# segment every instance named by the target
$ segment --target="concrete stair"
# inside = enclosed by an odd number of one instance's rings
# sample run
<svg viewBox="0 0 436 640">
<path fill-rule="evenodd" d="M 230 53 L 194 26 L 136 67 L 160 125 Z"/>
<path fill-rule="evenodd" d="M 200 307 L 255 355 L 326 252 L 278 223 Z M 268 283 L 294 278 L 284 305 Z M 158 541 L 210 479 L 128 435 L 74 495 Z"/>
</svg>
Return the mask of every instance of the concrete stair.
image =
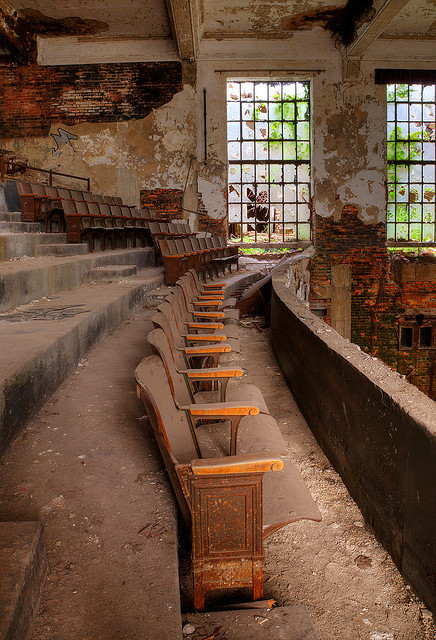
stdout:
<svg viewBox="0 0 436 640">
<path fill-rule="evenodd" d="M 21 212 L 0 212 L 0 222 L 21 222 Z"/>
<path fill-rule="evenodd" d="M 34 616 L 37 610 L 48 568 L 43 531 L 43 525 L 39 522 L 0 522 L 0 563 L 2 576 L 0 590 L 0 640 L 28 640 L 31 636 Z"/>
<path fill-rule="evenodd" d="M 99 267 L 90 271 L 89 276 L 90 280 L 95 281 L 114 281 L 118 280 L 135 275 L 137 272 L 136 265 L 108 265 L 104 267 Z"/>
<path fill-rule="evenodd" d="M 20 212 L 0 212 L 0 343 L 3 347 L 0 362 L 0 456 L 30 418 L 56 389 L 76 368 L 78 364 L 98 342 L 129 318 L 132 313 L 144 305 L 146 292 L 163 284 L 164 277 L 163 268 L 154 268 L 155 254 L 153 247 L 90 253 L 86 244 L 66 244 L 66 233 L 41 233 L 39 224 L 21 222 Z M 0 522 L 0 640 L 30 640 L 34 616 L 37 609 L 47 570 L 47 562 L 41 522 Z M 15 519 L 10 513 L 5 519 Z"/>
<path fill-rule="evenodd" d="M 35 223 L 11 221 L 0 221 L 0 233 L 36 233 L 41 231 L 39 223 Z"/>
<path fill-rule="evenodd" d="M 88 253 L 88 247 L 86 243 L 54 243 L 38 244 L 35 249 L 35 256 L 65 256 L 84 255 Z"/>
</svg>

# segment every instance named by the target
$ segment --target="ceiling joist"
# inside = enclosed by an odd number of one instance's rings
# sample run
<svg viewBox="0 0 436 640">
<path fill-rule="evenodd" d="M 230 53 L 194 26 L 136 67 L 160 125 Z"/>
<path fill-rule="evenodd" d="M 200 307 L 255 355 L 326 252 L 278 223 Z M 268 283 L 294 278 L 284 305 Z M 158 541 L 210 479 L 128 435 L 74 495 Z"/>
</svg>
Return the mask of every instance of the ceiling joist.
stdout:
<svg viewBox="0 0 436 640">
<path fill-rule="evenodd" d="M 199 43 L 199 16 L 197 0 L 166 0 L 169 15 L 172 27 L 173 35 L 179 55 L 182 60 L 195 60 L 197 56 Z"/>
<path fill-rule="evenodd" d="M 380 35 L 391 21 L 407 4 L 409 0 L 380 0 L 374 3 L 375 14 L 371 20 L 363 25 L 358 31 L 357 35 L 351 44 L 346 47 L 346 56 L 350 59 L 357 59 L 361 58 L 368 48 Z"/>
</svg>

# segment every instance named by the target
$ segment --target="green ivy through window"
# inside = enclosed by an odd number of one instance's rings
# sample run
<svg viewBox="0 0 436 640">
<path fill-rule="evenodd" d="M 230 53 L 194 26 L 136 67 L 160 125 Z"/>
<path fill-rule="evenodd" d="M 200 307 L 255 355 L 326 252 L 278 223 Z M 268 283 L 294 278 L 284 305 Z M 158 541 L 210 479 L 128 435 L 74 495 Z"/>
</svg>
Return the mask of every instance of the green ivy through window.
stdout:
<svg viewBox="0 0 436 640">
<path fill-rule="evenodd" d="M 387 156 L 388 162 L 387 171 L 388 177 L 387 234 L 388 240 L 432 243 L 436 241 L 435 192 L 435 85 L 407 84 L 387 84 Z"/>
</svg>

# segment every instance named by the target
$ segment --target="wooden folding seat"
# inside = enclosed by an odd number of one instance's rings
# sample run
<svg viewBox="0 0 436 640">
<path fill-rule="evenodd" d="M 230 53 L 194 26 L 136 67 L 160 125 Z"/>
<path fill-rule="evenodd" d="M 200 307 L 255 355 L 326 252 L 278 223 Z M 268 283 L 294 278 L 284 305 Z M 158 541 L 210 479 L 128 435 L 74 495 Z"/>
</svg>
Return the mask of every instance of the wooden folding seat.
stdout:
<svg viewBox="0 0 436 640">
<path fill-rule="evenodd" d="M 173 348 L 164 331 L 160 328 L 154 330 L 148 334 L 147 339 L 156 354 L 160 356 L 164 364 L 176 404 L 181 407 L 192 403 L 231 402 L 241 401 L 258 407 L 260 413 L 268 414 L 269 411 L 262 393 L 256 386 L 239 382 L 243 375 L 243 370 L 239 367 L 233 365 L 229 366 L 193 368 L 187 368 L 182 355 L 177 349 Z M 198 383 L 212 383 L 218 387 L 211 390 L 198 390 Z"/>
<path fill-rule="evenodd" d="M 320 520 L 321 516 L 297 469 L 288 458 L 286 447 L 277 424 L 270 415 L 256 415 L 256 408 L 242 403 L 197 404 L 189 405 L 180 411 L 175 404 L 163 363 L 158 356 L 152 355 L 142 361 L 135 371 L 138 393 L 146 409 L 158 445 L 183 516 L 191 531 L 194 590 L 194 608 L 203 610 L 207 591 L 247 587 L 251 589 L 254 600 L 263 597 L 263 539 L 287 524 L 302 519 Z M 198 430 L 192 429 L 185 412 L 194 420 L 229 420 L 231 426 L 235 416 L 239 423 L 236 441 L 237 455 L 228 456 L 224 453 L 231 445 L 227 430 L 213 423 Z"/>
<path fill-rule="evenodd" d="M 88 206 L 94 210 L 96 204 L 99 212 L 98 216 L 96 219 L 101 230 L 101 236 L 103 240 L 102 247 L 103 249 L 107 248 L 109 242 L 112 249 L 116 248 L 120 243 L 122 246 L 122 232 L 118 226 L 116 217 L 112 215 L 111 207 L 112 206 L 104 202 L 100 203 L 88 203 Z"/>
<path fill-rule="evenodd" d="M 184 266 L 183 271 L 181 275 L 187 270 L 195 266 L 196 260 L 195 262 L 196 254 L 191 252 L 187 252 L 184 247 L 183 243 L 180 238 L 175 238 L 165 237 L 166 242 L 169 249 L 173 255 L 179 255 L 184 257 Z"/>
<path fill-rule="evenodd" d="M 224 276 L 227 267 L 231 273 L 231 264 L 233 263 L 233 259 L 231 257 L 226 255 L 225 250 L 220 244 L 218 237 L 212 237 L 206 236 L 205 238 L 206 246 L 215 252 L 214 259 L 218 266 L 219 265 Z"/>
<path fill-rule="evenodd" d="M 183 282 L 186 282 L 187 293 L 190 297 L 191 301 L 196 300 L 200 300 L 217 299 L 221 300 L 223 308 L 235 307 L 237 301 L 236 297 L 226 297 L 224 291 L 216 287 L 215 288 L 199 289 L 197 285 L 198 280 L 194 276 L 196 273 L 194 269 L 190 269 L 183 277 Z"/>
<path fill-rule="evenodd" d="M 100 203 L 104 202 L 103 197 L 101 194 L 94 194 L 93 192 L 93 200 L 96 202 Z"/>
<path fill-rule="evenodd" d="M 224 236 L 220 236 L 216 239 L 219 244 L 224 251 L 225 256 L 229 258 L 229 262 L 232 264 L 236 264 L 236 268 L 238 268 L 239 254 L 239 250 L 237 246 L 228 245 Z"/>
<path fill-rule="evenodd" d="M 187 368 L 203 366 L 206 363 L 212 362 L 214 366 L 218 366 L 220 358 L 224 355 L 231 352 L 231 346 L 224 340 L 217 340 L 214 342 L 203 342 L 192 345 L 187 345 L 176 329 L 174 323 L 169 320 L 170 312 L 165 312 L 165 308 L 158 308 L 156 314 L 152 317 L 152 321 L 155 328 L 159 328 L 163 330 L 167 336 L 172 349 L 179 351 L 183 356 Z M 169 303 L 162 303 L 163 306 Z"/>
<path fill-rule="evenodd" d="M 110 205 L 114 204 L 114 201 L 112 196 L 104 195 L 102 196 L 103 200 L 103 203 Z"/>
<path fill-rule="evenodd" d="M 94 198 L 93 194 L 90 192 L 88 192 L 84 191 L 83 193 L 82 191 L 83 199 L 84 200 L 88 202 L 92 202 L 95 201 Z"/>
<path fill-rule="evenodd" d="M 177 229 L 178 233 L 185 236 L 191 236 L 189 237 L 196 236 L 196 234 L 191 229 L 188 222 L 179 222 L 178 223 L 174 223 Z"/>
<path fill-rule="evenodd" d="M 123 202 L 121 197 L 118 196 L 114 196 L 113 198 L 113 202 L 114 204 L 119 206 L 123 206 Z"/>
<path fill-rule="evenodd" d="M 193 308 L 204 311 L 209 310 L 223 312 L 226 320 L 235 321 L 236 323 L 239 319 L 239 309 L 230 308 L 234 303 L 234 299 L 227 299 L 223 300 L 204 296 L 202 296 L 196 300 L 192 293 L 192 285 L 188 279 L 180 278 L 176 284 L 182 288 L 187 306 L 189 311 Z"/>
<path fill-rule="evenodd" d="M 75 201 L 76 212 L 80 217 L 80 238 L 88 243 L 91 251 L 98 249 L 106 249 L 106 238 L 105 236 L 106 224 L 103 216 L 91 214 L 86 201 L 82 200 L 80 201 Z"/>
<path fill-rule="evenodd" d="M 189 327 L 190 342 L 195 342 L 200 340 L 203 342 L 207 339 L 203 332 L 206 330 L 208 335 L 220 336 L 226 338 L 233 352 L 240 353 L 239 332 L 239 327 L 232 325 L 224 325 L 222 329 L 209 329 L 205 329 L 204 323 L 194 323 L 194 319 L 187 308 L 184 299 L 183 294 L 177 286 L 174 291 L 166 297 L 166 302 L 162 308 L 167 310 L 168 315 L 170 313 L 166 305 L 167 302 L 173 311 L 171 316 L 174 320 L 175 328 L 182 337 L 186 337 L 186 327 Z M 223 338 L 217 337 L 212 340 L 217 341 Z M 196 334 L 200 337 L 196 339 L 192 336 Z"/>
<path fill-rule="evenodd" d="M 70 190 L 71 196 L 72 199 L 76 201 L 82 201 L 84 200 L 83 196 L 83 192 L 79 190 Z"/>
<path fill-rule="evenodd" d="M 58 196 L 59 197 L 63 199 L 71 199 L 71 194 L 70 190 L 62 187 L 59 187 L 57 188 Z"/>
<path fill-rule="evenodd" d="M 173 247 L 180 255 L 184 255 L 187 259 L 186 266 L 187 264 L 187 269 L 196 268 L 200 268 L 200 260 L 201 256 L 197 252 L 190 250 L 186 248 L 182 238 L 177 237 L 171 239 L 167 237 L 167 242 L 170 249 Z"/>
<path fill-rule="evenodd" d="M 217 319 L 225 324 L 238 324 L 239 318 L 239 310 L 232 308 L 226 308 L 220 299 L 204 300 L 196 300 L 192 298 L 189 286 L 182 278 L 179 278 L 176 284 L 180 286 L 184 296 L 186 307 L 193 318 L 194 314 L 198 317 Z M 202 316 L 198 316 L 198 314 L 205 314 Z"/>
<path fill-rule="evenodd" d="M 170 249 L 168 245 L 172 241 L 168 241 L 164 238 L 158 238 L 157 241 L 163 260 L 165 269 L 165 285 L 174 285 L 179 277 L 188 269 L 187 257 L 185 255 L 177 254 L 174 249 Z"/>
<path fill-rule="evenodd" d="M 44 219 L 50 210 L 50 197 L 46 195 L 43 185 L 21 181 L 17 181 L 17 190 L 20 198 L 21 214 L 21 218 L 23 222 L 36 222 Z"/>
<path fill-rule="evenodd" d="M 207 283 L 203 281 L 200 281 L 199 277 L 197 272 L 194 269 L 189 271 L 189 273 L 192 277 L 194 281 L 196 290 L 198 294 L 204 293 L 207 291 L 211 292 L 212 291 L 219 291 L 223 293 L 223 296 L 226 286 L 226 282 L 213 282 Z M 195 239 L 192 241 L 195 242 Z"/>
</svg>

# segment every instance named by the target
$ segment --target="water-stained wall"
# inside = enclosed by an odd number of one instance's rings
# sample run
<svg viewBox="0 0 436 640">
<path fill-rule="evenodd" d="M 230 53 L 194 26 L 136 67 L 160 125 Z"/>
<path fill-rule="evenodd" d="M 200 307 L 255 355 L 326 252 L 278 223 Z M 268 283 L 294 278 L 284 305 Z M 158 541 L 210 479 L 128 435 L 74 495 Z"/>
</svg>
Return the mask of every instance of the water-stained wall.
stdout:
<svg viewBox="0 0 436 640">
<path fill-rule="evenodd" d="M 89 65 L 71 67 L 5 66 L 4 83 L 6 101 L 0 106 L 0 124 L 1 146 L 16 152 L 18 156 L 27 158 L 31 165 L 91 177 L 91 187 L 95 192 L 121 196 L 128 203 L 139 204 L 139 189 L 161 187 L 182 188 L 189 168 L 191 154 L 195 152 L 195 91 L 191 79 L 183 77 L 180 63 L 150 63 L 145 64 Z"/>
</svg>

